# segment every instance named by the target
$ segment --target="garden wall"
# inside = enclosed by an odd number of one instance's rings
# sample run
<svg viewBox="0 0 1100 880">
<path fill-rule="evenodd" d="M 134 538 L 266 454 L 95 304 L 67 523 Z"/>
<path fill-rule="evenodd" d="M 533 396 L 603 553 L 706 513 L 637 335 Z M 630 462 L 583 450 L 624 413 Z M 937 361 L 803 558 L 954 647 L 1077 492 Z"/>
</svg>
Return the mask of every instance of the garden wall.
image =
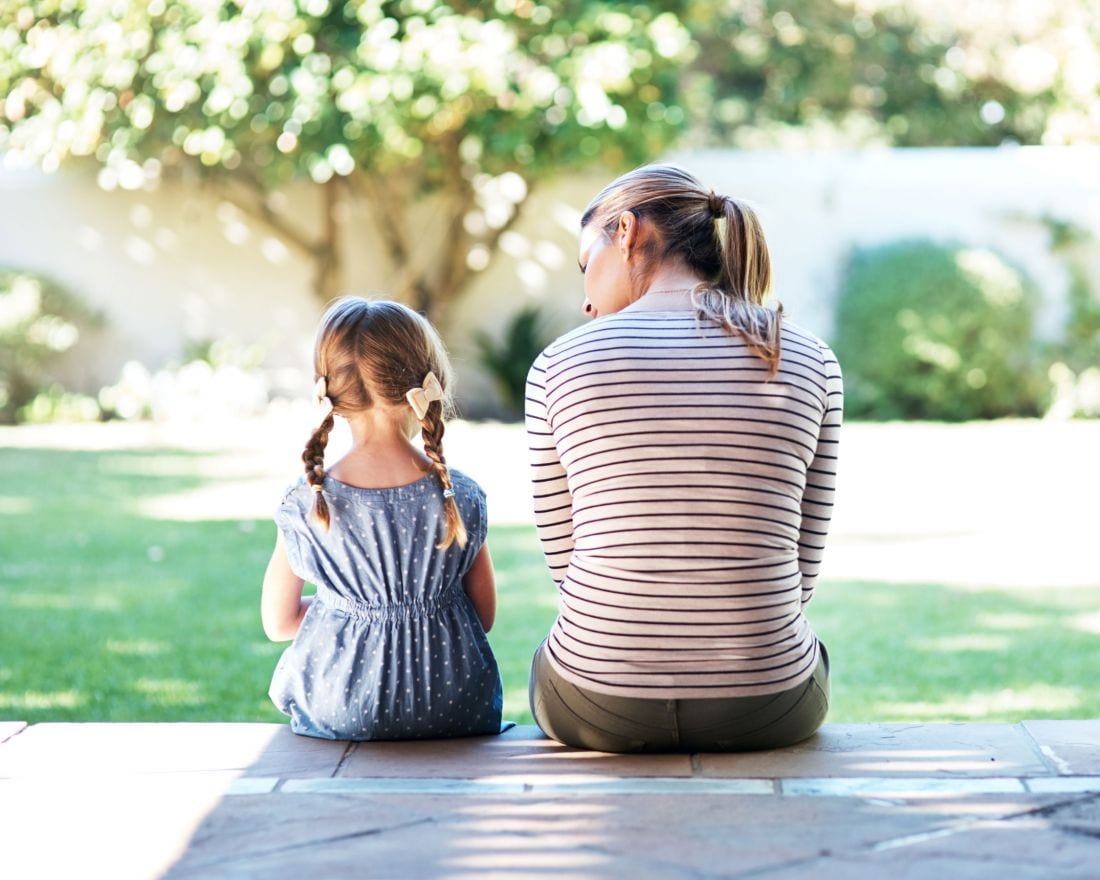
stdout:
<svg viewBox="0 0 1100 880">
<path fill-rule="evenodd" d="M 222 200 L 213 188 L 166 181 L 153 191 L 105 192 L 96 187 L 93 170 L 52 174 L 0 170 L 0 265 L 45 273 L 107 314 L 107 327 L 76 350 L 63 370 L 68 384 L 87 393 L 117 380 L 122 363 L 135 358 L 153 369 L 178 361 L 194 343 L 223 338 L 262 350 L 276 389 L 305 394 L 312 329 L 321 306 L 310 294 L 308 263 L 275 235 Z M 773 252 L 777 295 L 793 319 L 829 338 L 837 280 L 850 246 L 914 237 L 961 241 L 998 250 L 1036 279 L 1043 294 L 1039 332 L 1053 337 L 1063 320 L 1068 274 L 1051 247 L 1051 221 L 1072 223 L 1093 233 L 1090 261 L 1096 278 L 1100 278 L 1100 149 L 1030 148 L 897 150 L 815 153 L 690 152 L 670 155 L 719 191 L 751 200 L 761 213 Z M 471 339 L 475 330 L 497 331 L 521 305 L 540 304 L 556 332 L 580 322 L 581 283 L 576 264 L 576 225 L 586 201 L 607 181 L 603 174 L 563 175 L 561 181 L 534 192 L 514 233 L 505 237 L 503 250 L 449 316 L 446 333 L 459 364 L 463 409 L 475 415 L 494 411 L 492 384 L 477 366 Z M 366 215 L 352 214 L 353 241 L 348 242 L 349 290 L 367 293 L 391 289 L 395 278 L 372 243 L 374 226 Z M 308 223 L 316 210 L 308 190 L 287 192 L 287 215 Z"/>
</svg>

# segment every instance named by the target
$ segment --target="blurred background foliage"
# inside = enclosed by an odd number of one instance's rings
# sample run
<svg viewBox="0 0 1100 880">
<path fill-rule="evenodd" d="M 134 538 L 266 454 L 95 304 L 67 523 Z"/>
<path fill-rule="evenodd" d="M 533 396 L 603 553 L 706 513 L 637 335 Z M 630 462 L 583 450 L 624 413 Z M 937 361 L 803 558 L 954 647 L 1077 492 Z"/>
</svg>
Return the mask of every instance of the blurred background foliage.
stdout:
<svg viewBox="0 0 1100 880">
<path fill-rule="evenodd" d="M 47 388 L 57 407 L 69 407 L 72 402 L 60 388 L 52 388 L 49 372 L 53 362 L 76 345 L 82 332 L 94 331 L 102 322 L 102 316 L 86 306 L 71 293 L 50 280 L 34 274 L 0 268 L 0 424 L 28 419 L 29 414 L 23 411 Z M 81 412 L 68 413 L 79 417 Z"/>
<path fill-rule="evenodd" d="M 657 4 L 572 0 L 497 0 L 488 4 L 429 0 L 150 0 L 34 0 L 0 10 L 0 151 L 50 171 L 72 158 L 95 161 L 104 187 L 139 188 L 151 179 L 186 169 L 212 180 L 314 262 L 315 291 L 325 300 L 341 289 L 346 199 L 368 203 L 393 265 L 404 270 L 398 293 L 437 320 L 477 272 L 486 268 L 537 182 L 595 162 L 615 171 L 652 159 L 672 144 L 762 147 L 793 142 L 849 146 L 883 143 L 908 146 L 1094 142 L 1100 133 L 1100 20 L 1087 0 L 962 4 L 945 0 L 694 0 Z M 319 222 L 296 223 L 279 211 L 278 189 L 293 180 L 312 181 L 322 195 Z M 418 230 L 410 226 L 409 209 L 427 196 L 435 199 L 443 230 L 432 261 L 415 260 Z"/>
<path fill-rule="evenodd" d="M 1033 332 L 1035 290 L 1032 282 L 998 255 L 985 249 L 917 241 L 853 251 L 839 293 L 835 351 L 845 370 L 845 414 L 855 418 L 958 421 L 1041 414 L 1049 402 L 1049 385 Z"/>
<path fill-rule="evenodd" d="M 311 263 L 315 293 L 323 302 L 344 289 L 346 250 L 362 234 L 381 241 L 396 281 L 391 291 L 446 327 L 447 309 L 491 263 L 539 183 L 597 164 L 612 173 L 657 157 L 671 147 L 836 147 L 1095 143 L 1100 135 L 1100 19 L 1091 0 L 1018 0 L 969 4 L 948 0 L 690 0 L 657 4 L 585 0 L 497 0 L 483 3 L 412 0 L 35 0 L 0 4 L 0 147 L 5 164 L 53 171 L 71 162 L 94 168 L 103 188 L 140 189 L 172 174 L 200 180 L 272 231 Z M 1076 395 L 1100 342 L 1095 289 L 1076 260 L 1068 339 L 1052 378 Z M 534 317 L 507 330 L 515 338 L 481 342 L 483 361 L 499 381 L 506 407 L 516 380 L 492 360 L 534 346 Z M 315 190 L 316 216 L 295 216 L 283 191 L 292 183 Z M 352 204 L 367 207 L 374 229 L 350 228 Z"/>
</svg>

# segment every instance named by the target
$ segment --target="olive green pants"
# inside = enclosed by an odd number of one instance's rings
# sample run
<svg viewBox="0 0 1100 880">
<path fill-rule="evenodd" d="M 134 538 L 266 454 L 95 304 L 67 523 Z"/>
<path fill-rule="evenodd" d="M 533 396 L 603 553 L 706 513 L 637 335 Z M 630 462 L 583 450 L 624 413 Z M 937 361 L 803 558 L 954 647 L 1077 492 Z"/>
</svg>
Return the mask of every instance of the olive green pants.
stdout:
<svg viewBox="0 0 1100 880">
<path fill-rule="evenodd" d="M 536 723 L 546 735 L 569 746 L 607 752 L 667 752 L 744 751 L 778 748 L 800 742 L 813 734 L 824 721 L 828 708 L 829 690 L 828 655 L 822 642 L 820 659 L 811 677 L 793 689 L 763 696 L 685 699 L 651 699 L 615 696 L 591 691 L 564 680 L 548 661 L 544 642 L 534 654 L 529 685 L 529 701 Z"/>
</svg>

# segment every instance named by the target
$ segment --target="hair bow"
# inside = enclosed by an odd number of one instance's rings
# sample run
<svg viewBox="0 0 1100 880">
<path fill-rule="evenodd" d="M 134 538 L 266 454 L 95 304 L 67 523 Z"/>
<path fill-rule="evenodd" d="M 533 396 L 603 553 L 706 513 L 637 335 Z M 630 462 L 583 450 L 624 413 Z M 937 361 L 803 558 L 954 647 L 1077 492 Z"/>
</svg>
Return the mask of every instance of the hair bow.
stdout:
<svg viewBox="0 0 1100 880">
<path fill-rule="evenodd" d="M 319 421 L 323 421 L 333 412 L 334 406 L 327 394 L 327 382 L 326 377 L 322 376 L 317 379 L 314 388 L 314 393 L 316 402 L 320 413 L 320 417 Z"/>
<path fill-rule="evenodd" d="M 424 379 L 421 386 L 410 389 L 405 395 L 406 399 L 414 411 L 418 420 L 423 420 L 428 410 L 430 403 L 434 401 L 442 401 L 444 396 L 443 389 L 439 381 L 433 372 L 429 372 Z"/>
</svg>

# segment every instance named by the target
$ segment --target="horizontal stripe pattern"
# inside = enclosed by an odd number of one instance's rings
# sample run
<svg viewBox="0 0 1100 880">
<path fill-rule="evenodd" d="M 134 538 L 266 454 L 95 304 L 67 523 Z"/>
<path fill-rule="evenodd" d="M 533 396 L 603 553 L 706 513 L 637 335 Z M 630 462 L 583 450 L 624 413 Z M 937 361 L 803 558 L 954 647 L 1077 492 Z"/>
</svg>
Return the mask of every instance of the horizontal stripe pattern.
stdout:
<svg viewBox="0 0 1100 880">
<path fill-rule="evenodd" d="M 599 692 L 664 699 L 769 694 L 793 687 L 810 677 L 819 655 L 817 641 L 803 614 L 817 581 L 832 511 L 843 398 L 841 373 L 834 355 L 822 341 L 787 321 L 782 328 L 782 360 L 774 378 L 740 338 L 690 311 L 625 311 L 597 320 L 557 340 L 538 357 L 528 376 L 526 411 L 536 524 L 550 572 L 559 589 L 559 614 L 547 641 L 548 655 L 561 675 L 574 683 Z"/>
</svg>

